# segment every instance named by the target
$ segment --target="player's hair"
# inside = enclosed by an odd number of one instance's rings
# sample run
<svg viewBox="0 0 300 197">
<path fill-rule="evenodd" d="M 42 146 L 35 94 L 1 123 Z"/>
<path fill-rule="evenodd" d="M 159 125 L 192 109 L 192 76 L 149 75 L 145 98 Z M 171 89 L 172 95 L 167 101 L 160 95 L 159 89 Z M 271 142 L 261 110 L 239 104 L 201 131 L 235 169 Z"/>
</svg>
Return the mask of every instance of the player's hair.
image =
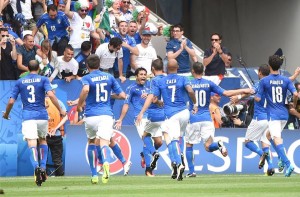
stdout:
<svg viewBox="0 0 300 197">
<path fill-rule="evenodd" d="M 184 31 L 183 25 L 179 23 L 180 24 L 176 24 L 172 26 L 172 30 L 175 28 L 179 28 L 181 30 L 179 31 Z"/>
<path fill-rule="evenodd" d="M 44 39 L 41 44 L 41 49 L 49 50 L 49 51 L 47 55 L 49 62 L 51 62 L 52 58 L 52 49 L 50 41 L 48 39 Z"/>
<path fill-rule="evenodd" d="M 30 60 L 28 66 L 29 71 L 38 71 L 39 67 L 39 62 L 36 60 Z"/>
<path fill-rule="evenodd" d="M 53 11 L 57 11 L 57 6 L 55 4 L 51 4 L 47 6 L 47 12 L 48 14 L 50 10 Z"/>
<path fill-rule="evenodd" d="M 8 29 L 6 28 L 0 28 L 0 32 L 8 32 Z"/>
<path fill-rule="evenodd" d="M 273 55 L 269 57 L 269 61 L 268 62 L 271 67 L 273 71 L 275 71 L 279 70 L 279 69 L 282 64 L 282 59 L 277 55 Z"/>
<path fill-rule="evenodd" d="M 133 23 L 137 24 L 137 21 L 133 20 L 132 20 L 128 23 Z"/>
<path fill-rule="evenodd" d="M 118 23 L 118 27 L 119 27 L 121 23 L 126 23 L 127 25 L 129 24 L 125 21 L 123 20 Z"/>
<path fill-rule="evenodd" d="M 258 70 L 259 71 L 260 71 L 263 76 L 268 76 L 270 73 L 270 69 L 268 65 L 266 64 L 264 64 L 260 66 Z"/>
<path fill-rule="evenodd" d="M 85 52 L 90 50 L 92 46 L 91 42 L 89 41 L 84 41 L 81 45 L 81 51 L 84 51 Z"/>
<path fill-rule="evenodd" d="M 122 40 L 118 37 L 114 37 L 109 41 L 109 45 L 114 47 L 115 48 L 116 48 L 121 45 L 122 45 Z"/>
<path fill-rule="evenodd" d="M 157 59 L 153 61 L 151 66 L 154 70 L 158 71 L 162 71 L 163 69 L 163 61 L 161 59 Z"/>
<path fill-rule="evenodd" d="M 94 69 L 98 69 L 100 65 L 100 59 L 97 55 L 93 54 L 92 54 L 86 59 L 86 63 L 89 68 Z"/>
<path fill-rule="evenodd" d="M 138 67 L 135 71 L 135 76 L 139 76 L 138 75 L 140 71 L 145 71 L 147 75 L 147 70 L 145 68 L 141 67 L 139 69 Z"/>
<path fill-rule="evenodd" d="M 211 34 L 210 38 L 215 35 L 217 35 L 219 38 L 219 40 L 222 40 L 222 35 L 218 33 L 215 32 Z"/>
<path fill-rule="evenodd" d="M 200 75 L 203 74 L 204 70 L 204 67 L 202 63 L 198 62 L 194 62 L 192 66 L 192 68 L 195 73 L 196 74 Z"/>
<path fill-rule="evenodd" d="M 68 44 L 65 48 L 65 50 L 68 49 L 72 51 L 74 51 L 74 47 L 73 49 L 72 45 Z"/>
</svg>

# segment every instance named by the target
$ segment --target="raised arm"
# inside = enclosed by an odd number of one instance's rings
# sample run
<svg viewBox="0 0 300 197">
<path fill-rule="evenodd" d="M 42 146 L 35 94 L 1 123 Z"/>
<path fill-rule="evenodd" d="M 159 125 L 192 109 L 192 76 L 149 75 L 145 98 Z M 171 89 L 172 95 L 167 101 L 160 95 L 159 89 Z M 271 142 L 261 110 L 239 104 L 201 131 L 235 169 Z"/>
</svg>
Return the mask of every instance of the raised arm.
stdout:
<svg viewBox="0 0 300 197">
<path fill-rule="evenodd" d="M 74 12 L 70 11 L 71 1 L 72 0 L 67 0 L 65 8 L 65 11 L 64 11 L 68 18 L 71 19 L 73 18 Z"/>
</svg>

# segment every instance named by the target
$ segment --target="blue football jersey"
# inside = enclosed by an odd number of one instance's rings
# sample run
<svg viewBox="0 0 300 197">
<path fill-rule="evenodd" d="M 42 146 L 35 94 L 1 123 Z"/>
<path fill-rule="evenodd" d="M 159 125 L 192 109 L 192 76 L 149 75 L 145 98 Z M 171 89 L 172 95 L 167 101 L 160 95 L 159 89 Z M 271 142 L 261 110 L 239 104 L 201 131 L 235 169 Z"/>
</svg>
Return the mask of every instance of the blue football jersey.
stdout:
<svg viewBox="0 0 300 197">
<path fill-rule="evenodd" d="M 153 103 L 149 106 L 148 111 L 148 119 L 153 122 L 155 122 L 164 121 L 166 117 L 165 118 L 165 113 L 163 107 L 159 107 L 157 104 L 153 104 Z M 157 87 L 158 83 L 158 81 L 165 77 L 164 75 L 159 75 L 157 76 L 151 80 L 150 87 L 150 92 Z M 158 100 L 161 100 L 161 96 L 160 97 L 159 95 Z"/>
<path fill-rule="evenodd" d="M 23 109 L 22 114 L 23 120 L 48 120 L 48 114 L 45 107 L 45 98 L 46 92 L 47 92 L 52 90 L 49 79 L 43 76 L 42 76 L 35 74 L 30 74 L 18 80 L 17 81 L 13 89 L 11 97 L 12 98 L 16 100 L 19 94 L 21 95 L 21 100 L 23 105 Z"/>
<path fill-rule="evenodd" d="M 88 95 L 86 99 L 85 116 L 88 117 L 94 116 L 105 115 L 113 116 L 113 114 L 111 106 L 111 93 L 112 91 L 117 94 L 119 94 L 123 92 L 119 84 L 116 80 L 112 75 L 108 73 L 102 72 L 99 70 L 97 70 L 92 72 L 87 75 L 83 76 L 81 80 L 83 85 L 88 85 L 89 87 L 89 91 Z"/>
<path fill-rule="evenodd" d="M 186 100 L 187 96 L 187 92 L 185 88 L 188 85 L 190 85 L 190 82 L 186 77 L 177 75 L 178 74 L 169 74 L 165 77 L 164 77 L 158 81 L 158 85 L 156 89 L 155 87 L 152 92 L 155 96 L 159 96 L 162 95 L 163 100 L 164 104 L 164 108 L 166 117 L 169 118 L 181 111 L 185 109 L 187 109 Z"/>
<path fill-rule="evenodd" d="M 223 95 L 224 89 L 218 86 L 213 82 L 202 78 L 198 79 L 194 78 L 196 79 L 191 80 L 191 85 L 195 93 L 196 101 L 197 106 L 198 104 L 198 111 L 195 115 L 191 112 L 190 117 L 190 123 L 198 122 L 203 121 L 212 121 L 209 109 L 210 100 L 211 96 L 211 92 L 217 93 L 219 95 Z M 190 110 L 192 111 L 193 107 L 193 104 L 191 100 L 190 102 Z"/>
<path fill-rule="evenodd" d="M 132 105 L 134 109 L 134 116 L 136 117 L 140 112 L 145 102 L 145 99 L 141 97 L 143 95 L 141 94 L 147 93 L 147 95 L 150 91 L 148 83 L 144 84 L 146 85 L 142 85 L 135 83 L 126 88 L 126 98 L 124 102 L 124 104 L 132 104 Z M 147 112 L 143 115 L 146 116 L 147 116 Z"/>
<path fill-rule="evenodd" d="M 57 16 L 54 20 L 50 18 L 48 13 L 44 13 L 39 19 L 37 22 L 37 27 L 39 28 L 44 24 L 45 24 L 48 32 L 48 36 L 49 40 L 54 40 L 55 38 L 55 36 L 59 38 L 66 36 L 68 36 L 68 32 L 67 32 L 66 28 L 70 26 L 69 20 L 68 19 L 64 12 L 59 11 L 57 12 Z"/>
<path fill-rule="evenodd" d="M 253 118 L 259 120 L 267 120 L 266 102 L 265 96 L 264 94 L 263 94 L 260 101 L 258 102 L 254 102 L 254 111 Z M 255 94 L 258 93 L 259 87 L 260 82 L 257 82 L 253 87 L 253 91 L 254 89 Z"/>
<path fill-rule="evenodd" d="M 287 94 L 287 90 L 288 90 L 293 93 L 297 91 L 296 90 L 293 84 L 287 77 L 277 74 L 270 74 L 270 75 L 261 79 L 258 92 L 256 96 L 262 99 L 264 94 L 267 102 L 267 110 L 268 120 L 288 120 L 288 110 L 286 106 L 285 107 L 285 102 Z"/>
</svg>

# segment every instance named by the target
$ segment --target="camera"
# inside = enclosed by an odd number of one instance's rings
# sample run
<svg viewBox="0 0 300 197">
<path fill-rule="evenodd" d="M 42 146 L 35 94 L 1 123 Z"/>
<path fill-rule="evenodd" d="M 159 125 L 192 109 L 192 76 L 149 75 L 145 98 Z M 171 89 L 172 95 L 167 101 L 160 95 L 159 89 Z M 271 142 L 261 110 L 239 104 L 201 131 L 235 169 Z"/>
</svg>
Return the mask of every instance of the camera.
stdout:
<svg viewBox="0 0 300 197">
<path fill-rule="evenodd" d="M 224 105 L 223 109 L 224 113 L 228 116 L 236 116 L 238 115 L 240 111 L 245 111 L 247 109 L 246 105 L 242 104 L 228 104 Z"/>
</svg>

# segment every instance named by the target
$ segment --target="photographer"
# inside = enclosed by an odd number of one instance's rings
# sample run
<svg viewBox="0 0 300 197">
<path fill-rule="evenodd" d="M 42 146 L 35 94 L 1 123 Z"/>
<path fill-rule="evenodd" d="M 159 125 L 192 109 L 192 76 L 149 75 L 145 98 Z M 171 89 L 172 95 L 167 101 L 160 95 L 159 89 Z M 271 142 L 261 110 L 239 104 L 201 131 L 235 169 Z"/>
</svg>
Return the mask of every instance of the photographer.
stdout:
<svg viewBox="0 0 300 197">
<path fill-rule="evenodd" d="M 247 105 L 245 104 L 236 104 L 228 103 L 223 106 L 224 116 L 223 115 L 221 119 L 222 121 L 222 125 L 220 125 L 224 128 L 247 128 L 246 119 Z"/>
</svg>

